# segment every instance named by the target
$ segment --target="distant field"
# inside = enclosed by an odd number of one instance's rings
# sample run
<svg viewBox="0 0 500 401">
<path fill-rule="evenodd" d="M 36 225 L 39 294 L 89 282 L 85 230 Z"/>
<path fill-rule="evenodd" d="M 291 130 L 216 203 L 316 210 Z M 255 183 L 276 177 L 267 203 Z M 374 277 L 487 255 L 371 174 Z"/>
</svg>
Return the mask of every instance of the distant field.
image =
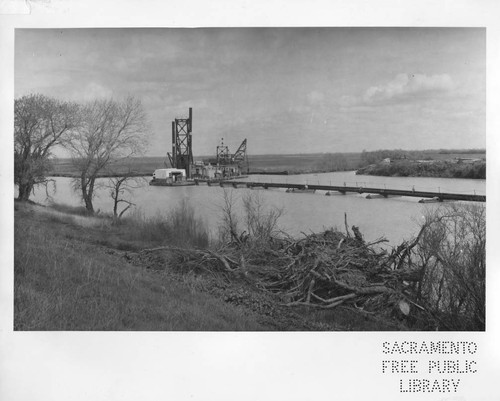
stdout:
<svg viewBox="0 0 500 401">
<path fill-rule="evenodd" d="M 249 155 L 248 158 L 250 171 L 257 172 L 274 172 L 287 171 L 291 173 L 302 173 L 339 170 L 354 170 L 360 168 L 362 161 L 362 153 L 325 153 L 282 155 Z M 131 171 L 141 175 L 151 175 L 155 169 L 164 168 L 166 160 L 164 157 L 138 157 L 117 163 L 109 168 L 108 174 L 120 174 Z M 485 152 L 474 150 L 469 153 L 465 151 L 454 151 L 430 150 L 414 152 L 417 158 L 439 160 L 446 160 L 458 158 L 474 158 L 481 159 L 486 157 Z M 65 176 L 78 174 L 73 166 L 70 159 L 53 159 L 53 168 L 50 175 L 57 176 L 61 175 Z M 342 168 L 333 168 L 332 160 L 338 159 L 340 155 L 342 159 Z M 195 156 L 195 160 L 207 160 L 212 156 Z"/>
<path fill-rule="evenodd" d="M 261 155 L 249 156 L 250 171 L 281 171 L 286 170 L 290 172 L 308 172 L 329 171 L 330 160 L 335 158 L 336 155 L 340 155 L 343 159 L 346 170 L 354 170 L 359 168 L 362 162 L 362 153 L 340 153 L 336 154 L 328 153 L 285 155 Z M 485 153 L 440 153 L 437 151 L 425 151 L 419 152 L 419 158 L 425 159 L 442 160 L 448 160 L 458 158 L 476 158 L 478 159 L 485 158 Z"/>
<path fill-rule="evenodd" d="M 132 158 L 125 161 L 119 162 L 109 167 L 107 173 L 112 174 L 122 174 L 130 171 L 142 175 L 152 175 L 153 171 L 156 169 L 165 167 L 164 162 L 164 158 L 158 157 L 139 157 L 137 158 Z M 72 164 L 71 159 L 61 158 L 53 160 L 53 167 L 50 175 L 55 176 L 68 176 L 77 175 L 77 171 Z"/>
<path fill-rule="evenodd" d="M 281 171 L 286 170 L 292 172 L 301 172 L 317 170 L 318 164 L 324 156 L 324 154 L 306 154 L 302 155 L 253 155 L 248 157 L 249 161 L 249 166 L 251 171 Z M 147 175 L 151 175 L 155 169 L 161 168 L 165 168 L 165 158 L 159 157 L 142 157 L 129 159 L 125 162 L 118 163 L 110 168 L 109 171 L 117 174 L 131 171 Z M 51 175 L 76 175 L 77 171 L 73 166 L 70 159 L 57 159 L 53 161 L 53 167 Z M 195 157 L 195 161 L 208 159 L 210 157 Z M 354 157 L 357 163 L 359 159 L 359 155 Z"/>
<path fill-rule="evenodd" d="M 328 154 L 317 153 L 315 154 L 277 155 L 261 155 L 249 156 L 250 171 L 258 172 L 259 171 L 269 172 L 274 171 L 287 171 L 291 173 L 296 172 L 311 172 L 321 170 L 321 165 Z M 353 166 L 359 164 L 360 158 L 360 153 L 345 153 L 344 156 L 351 162 Z"/>
</svg>

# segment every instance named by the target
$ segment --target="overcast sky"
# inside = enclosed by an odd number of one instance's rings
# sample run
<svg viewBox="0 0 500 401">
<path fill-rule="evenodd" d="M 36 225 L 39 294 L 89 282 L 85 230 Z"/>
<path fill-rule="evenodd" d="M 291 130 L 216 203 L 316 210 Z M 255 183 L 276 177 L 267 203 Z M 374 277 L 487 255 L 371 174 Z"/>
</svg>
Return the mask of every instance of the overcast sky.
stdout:
<svg viewBox="0 0 500 401">
<path fill-rule="evenodd" d="M 222 136 L 232 152 L 248 137 L 248 154 L 331 152 L 353 152 L 378 149 L 485 148 L 486 64 L 486 33 L 484 29 L 388 28 L 220 28 L 212 29 L 17 29 L 15 40 L 15 97 L 36 92 L 66 100 L 86 101 L 102 97 L 122 98 L 131 94 L 141 100 L 146 109 L 152 130 L 148 155 L 164 156 L 171 146 L 171 121 L 175 118 L 187 118 L 189 106 L 193 108 L 193 151 L 195 155 L 212 155 Z"/>
</svg>

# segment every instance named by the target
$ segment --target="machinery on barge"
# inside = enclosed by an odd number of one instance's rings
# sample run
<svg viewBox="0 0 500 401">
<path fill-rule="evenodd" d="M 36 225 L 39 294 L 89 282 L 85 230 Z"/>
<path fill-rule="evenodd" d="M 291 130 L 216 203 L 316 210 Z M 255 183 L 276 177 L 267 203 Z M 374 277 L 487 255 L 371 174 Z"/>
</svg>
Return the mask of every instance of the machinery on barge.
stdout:
<svg viewBox="0 0 500 401">
<path fill-rule="evenodd" d="M 155 170 L 150 185 L 169 186 L 178 186 L 195 185 L 195 180 L 219 180 L 235 178 L 241 178 L 245 172 L 248 173 L 249 167 L 247 153 L 247 139 L 244 139 L 234 154 L 230 154 L 228 146 L 224 145 L 224 138 L 221 139 L 221 145 L 216 146 L 216 157 L 213 159 L 194 161 L 192 142 L 193 114 L 192 108 L 189 108 L 189 113 L 187 118 L 175 118 L 172 122 L 172 151 L 167 153 L 169 165 L 165 162 L 165 168 Z"/>
</svg>

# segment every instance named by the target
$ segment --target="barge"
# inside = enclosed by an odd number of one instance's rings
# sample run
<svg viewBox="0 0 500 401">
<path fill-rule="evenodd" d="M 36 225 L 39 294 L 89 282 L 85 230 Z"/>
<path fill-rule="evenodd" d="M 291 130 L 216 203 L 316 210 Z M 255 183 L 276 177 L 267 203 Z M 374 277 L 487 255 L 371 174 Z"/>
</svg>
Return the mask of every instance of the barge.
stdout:
<svg viewBox="0 0 500 401">
<path fill-rule="evenodd" d="M 149 185 L 156 186 L 185 186 L 196 185 L 195 181 L 187 180 L 186 177 L 186 172 L 184 169 L 168 168 L 166 169 L 159 169 L 155 170 L 153 174 L 152 179 L 149 183 Z"/>
</svg>

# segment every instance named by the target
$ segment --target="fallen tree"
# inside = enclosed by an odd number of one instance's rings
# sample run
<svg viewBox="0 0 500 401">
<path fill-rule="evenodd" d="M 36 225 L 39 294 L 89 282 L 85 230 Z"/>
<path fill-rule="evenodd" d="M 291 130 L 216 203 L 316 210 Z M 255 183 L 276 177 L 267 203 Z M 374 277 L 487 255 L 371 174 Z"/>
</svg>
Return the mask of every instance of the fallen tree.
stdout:
<svg viewBox="0 0 500 401">
<path fill-rule="evenodd" d="M 412 301 L 404 291 L 408 284 L 404 282 L 420 276 L 418 268 L 409 268 L 402 260 L 407 257 L 414 243 L 407 243 L 390 253 L 376 245 L 387 240 L 383 239 L 368 243 L 359 238 L 333 230 L 328 230 L 322 233 L 307 235 L 297 241 L 287 237 L 270 239 L 267 247 L 257 247 L 234 241 L 216 250 L 208 250 L 165 247 L 143 250 L 144 253 L 163 251 L 168 251 L 176 257 L 175 263 L 192 269 L 244 279 L 259 288 L 278 294 L 287 306 L 302 305 L 323 308 L 332 308 L 345 303 L 372 308 L 369 301 L 375 298 L 382 298 L 386 308 L 390 304 L 400 308 L 401 313 L 405 313 L 409 307 L 407 303 Z M 355 226 L 353 232 L 359 232 Z"/>
<path fill-rule="evenodd" d="M 265 240 L 242 234 L 215 249 L 191 249 L 164 247 L 142 250 L 143 254 L 168 250 L 172 263 L 183 268 L 222 276 L 229 280 L 244 280 L 254 287 L 276 294 L 283 304 L 290 307 L 299 306 L 327 309 L 345 305 L 373 314 L 406 320 L 407 325 L 421 329 L 464 330 L 480 330 L 484 325 L 484 317 L 476 324 L 474 315 L 484 316 L 484 281 L 475 283 L 477 291 L 464 291 L 471 288 L 471 283 L 463 278 L 465 274 L 461 272 L 460 281 L 456 279 L 458 273 L 451 271 L 459 264 L 456 259 L 453 266 L 435 256 L 437 250 L 429 249 L 429 242 L 438 231 L 445 236 L 443 223 L 447 218 L 450 224 L 457 224 L 450 218 L 467 219 L 467 207 L 461 214 L 458 208 L 453 206 L 455 213 L 440 212 L 428 217 L 415 238 L 390 249 L 379 245 L 387 240 L 383 238 L 367 243 L 357 227 L 348 228 L 347 221 L 344 233 L 333 229 L 295 239 L 285 235 L 269 237 Z M 484 270 L 484 263 L 479 265 L 474 260 L 468 271 L 462 266 L 460 272 L 469 271 L 477 266 Z M 464 289 L 459 305 L 454 301 L 459 287 Z M 463 316 L 473 305 L 477 310 L 468 317 Z M 463 239 L 460 244 L 464 258 L 468 256 L 463 252 L 466 236 L 461 234 Z M 478 252 L 475 246 L 476 257 L 484 258 L 484 247 Z M 434 276 L 439 277 L 439 283 L 434 280 Z M 451 288 L 446 293 L 443 286 Z"/>
</svg>

